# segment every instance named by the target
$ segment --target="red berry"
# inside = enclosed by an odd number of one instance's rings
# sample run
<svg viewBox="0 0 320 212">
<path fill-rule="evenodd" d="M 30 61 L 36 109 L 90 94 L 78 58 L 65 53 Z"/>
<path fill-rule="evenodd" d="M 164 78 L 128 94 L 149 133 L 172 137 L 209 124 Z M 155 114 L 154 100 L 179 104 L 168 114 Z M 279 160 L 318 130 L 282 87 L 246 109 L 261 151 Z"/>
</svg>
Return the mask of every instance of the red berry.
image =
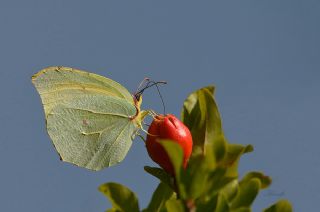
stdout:
<svg viewBox="0 0 320 212">
<path fill-rule="evenodd" d="M 164 116 L 160 115 L 155 116 L 149 128 L 146 142 L 146 146 L 148 153 L 152 160 L 159 164 L 162 168 L 172 175 L 174 175 L 173 167 L 167 154 L 165 150 L 162 146 L 158 141 L 160 139 L 169 139 L 176 143 L 180 145 L 182 149 L 184 154 L 183 163 L 184 168 L 187 166 L 188 160 L 192 152 L 192 147 L 193 143 L 191 134 L 188 128 L 177 118 L 173 114 L 168 114 Z"/>
</svg>

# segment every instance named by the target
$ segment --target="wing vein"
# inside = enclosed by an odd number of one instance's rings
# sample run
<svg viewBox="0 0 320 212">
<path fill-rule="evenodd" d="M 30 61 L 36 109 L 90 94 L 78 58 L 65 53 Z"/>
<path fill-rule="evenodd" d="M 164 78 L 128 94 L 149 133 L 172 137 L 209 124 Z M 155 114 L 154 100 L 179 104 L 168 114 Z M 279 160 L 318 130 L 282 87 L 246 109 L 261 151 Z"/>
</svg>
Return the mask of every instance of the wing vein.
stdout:
<svg viewBox="0 0 320 212">
<path fill-rule="evenodd" d="M 116 116 L 124 118 L 130 118 L 130 116 L 128 116 L 121 114 L 113 113 L 109 113 L 99 112 L 87 109 L 76 108 L 72 108 L 72 109 L 81 111 L 85 111 L 91 113 L 101 115 L 105 115 Z"/>
<path fill-rule="evenodd" d="M 113 146 L 118 140 L 120 136 L 121 135 L 122 135 L 125 130 L 130 123 L 130 120 L 123 128 L 117 137 L 112 141 L 110 146 L 109 147 L 107 151 L 104 155 L 108 155 L 111 150 Z M 100 152 L 104 150 L 104 146 L 107 144 L 102 142 L 104 145 L 102 147 L 98 148 L 99 150 L 93 154 L 92 158 L 87 162 L 86 166 L 90 166 L 93 161 L 94 163 L 94 161 L 96 158 L 100 153 Z M 99 139 L 101 139 L 101 137 L 102 133 L 108 128 L 104 128 L 106 129 L 102 130 L 101 134 L 99 135 Z M 108 158 L 108 166 L 110 166 L 110 160 L 111 160 L 109 156 Z M 101 162 L 103 162 L 102 159 Z"/>
</svg>

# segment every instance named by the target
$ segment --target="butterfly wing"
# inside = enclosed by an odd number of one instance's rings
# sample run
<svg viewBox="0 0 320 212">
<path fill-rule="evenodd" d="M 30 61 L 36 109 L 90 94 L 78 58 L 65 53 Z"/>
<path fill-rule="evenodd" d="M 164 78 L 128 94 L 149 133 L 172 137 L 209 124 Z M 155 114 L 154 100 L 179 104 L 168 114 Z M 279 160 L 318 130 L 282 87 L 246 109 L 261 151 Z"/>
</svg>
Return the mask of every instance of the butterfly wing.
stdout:
<svg viewBox="0 0 320 212">
<path fill-rule="evenodd" d="M 122 86 L 118 83 L 110 79 L 95 74 L 66 67 L 49 67 L 32 76 L 32 81 L 40 95 L 43 105 L 45 113 L 48 133 L 54 145 L 62 160 L 86 168 L 93 170 L 100 170 L 115 164 L 123 160 L 131 145 L 135 133 L 139 128 L 141 120 L 135 119 L 138 110 L 135 105 L 131 94 Z"/>
</svg>

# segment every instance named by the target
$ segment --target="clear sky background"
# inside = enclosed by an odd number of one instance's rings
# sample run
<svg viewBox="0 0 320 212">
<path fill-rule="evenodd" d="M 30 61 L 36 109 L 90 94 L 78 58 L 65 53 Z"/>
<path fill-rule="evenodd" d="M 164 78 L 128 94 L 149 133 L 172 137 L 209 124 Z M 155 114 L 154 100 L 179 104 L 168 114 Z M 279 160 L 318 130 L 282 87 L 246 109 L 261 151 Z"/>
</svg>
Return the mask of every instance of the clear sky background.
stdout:
<svg viewBox="0 0 320 212">
<path fill-rule="evenodd" d="M 139 197 L 141 207 L 146 206 L 158 181 L 143 171 L 143 165 L 155 165 L 148 156 L 142 141 L 137 138 L 123 163 L 99 172 L 93 172 L 60 162 L 45 129 L 44 115 L 39 96 L 31 83 L 31 76 L 42 68 L 55 65 L 69 66 L 101 74 L 117 81 L 133 92 L 143 77 L 168 81 L 168 85 L 161 88 L 166 104 L 167 111 L 179 116 L 183 101 L 190 92 L 209 84 L 217 86 L 216 97 L 222 117 L 225 134 L 231 143 L 254 144 L 255 151 L 243 157 L 240 166 L 241 173 L 251 170 L 260 170 L 273 177 L 274 182 L 270 189 L 261 193 L 254 206 L 254 211 L 258 211 L 280 198 L 286 198 L 292 201 L 296 211 L 313 211 L 320 201 L 320 142 L 319 138 L 320 102 L 320 6 L 319 0 L 247 1 L 163 1 L 137 0 L 133 1 L 27 0 L 0 0 L 0 7 L 0 163 L 0 211 L 15 211 L 50 212 L 65 211 L 72 212 L 103 211 L 110 206 L 104 196 L 97 191 L 97 187 L 104 182 L 114 181 L 129 186 Z M 151 89 L 145 92 L 143 109 L 150 108 L 162 112 L 161 102 L 155 90 Z"/>
</svg>

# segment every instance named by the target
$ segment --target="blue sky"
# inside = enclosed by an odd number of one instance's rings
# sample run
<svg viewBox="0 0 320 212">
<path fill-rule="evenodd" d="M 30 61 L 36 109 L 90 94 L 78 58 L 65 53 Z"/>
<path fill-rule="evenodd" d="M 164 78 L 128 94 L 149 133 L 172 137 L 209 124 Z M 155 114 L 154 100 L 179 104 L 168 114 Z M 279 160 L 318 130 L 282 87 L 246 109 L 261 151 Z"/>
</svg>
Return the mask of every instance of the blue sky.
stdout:
<svg viewBox="0 0 320 212">
<path fill-rule="evenodd" d="M 92 172 L 60 162 L 46 131 L 43 111 L 39 97 L 30 80 L 32 75 L 43 68 L 55 65 L 69 66 L 97 73 L 118 81 L 133 92 L 141 80 L 145 77 L 169 82 L 162 90 L 167 111 L 178 116 L 184 99 L 191 91 L 210 84 L 217 86 L 216 97 L 222 117 L 225 134 L 231 143 L 254 144 L 255 151 L 241 159 L 240 169 L 241 173 L 251 170 L 260 170 L 273 177 L 274 182 L 270 189 L 261 193 L 254 206 L 255 211 L 265 207 L 278 198 L 286 198 L 292 201 L 296 211 L 312 211 L 320 198 L 318 180 L 320 176 L 319 132 L 320 84 L 320 2 L 315 0 L 297 1 L 165 1 L 76 1 L 48 0 L 10 1 L 2 0 L 0 4 L 0 56 L 1 60 L 0 79 L 0 168 L 0 211 L 103 211 L 110 206 L 106 199 L 96 189 L 102 183 L 112 181 L 124 184 L 137 193 L 142 207 L 146 206 L 158 181 L 143 171 L 143 165 L 155 165 L 148 157 L 143 142 L 137 138 L 123 163 L 99 172 Z M 154 90 L 145 91 L 143 108 L 162 112 L 161 101 Z"/>
</svg>

